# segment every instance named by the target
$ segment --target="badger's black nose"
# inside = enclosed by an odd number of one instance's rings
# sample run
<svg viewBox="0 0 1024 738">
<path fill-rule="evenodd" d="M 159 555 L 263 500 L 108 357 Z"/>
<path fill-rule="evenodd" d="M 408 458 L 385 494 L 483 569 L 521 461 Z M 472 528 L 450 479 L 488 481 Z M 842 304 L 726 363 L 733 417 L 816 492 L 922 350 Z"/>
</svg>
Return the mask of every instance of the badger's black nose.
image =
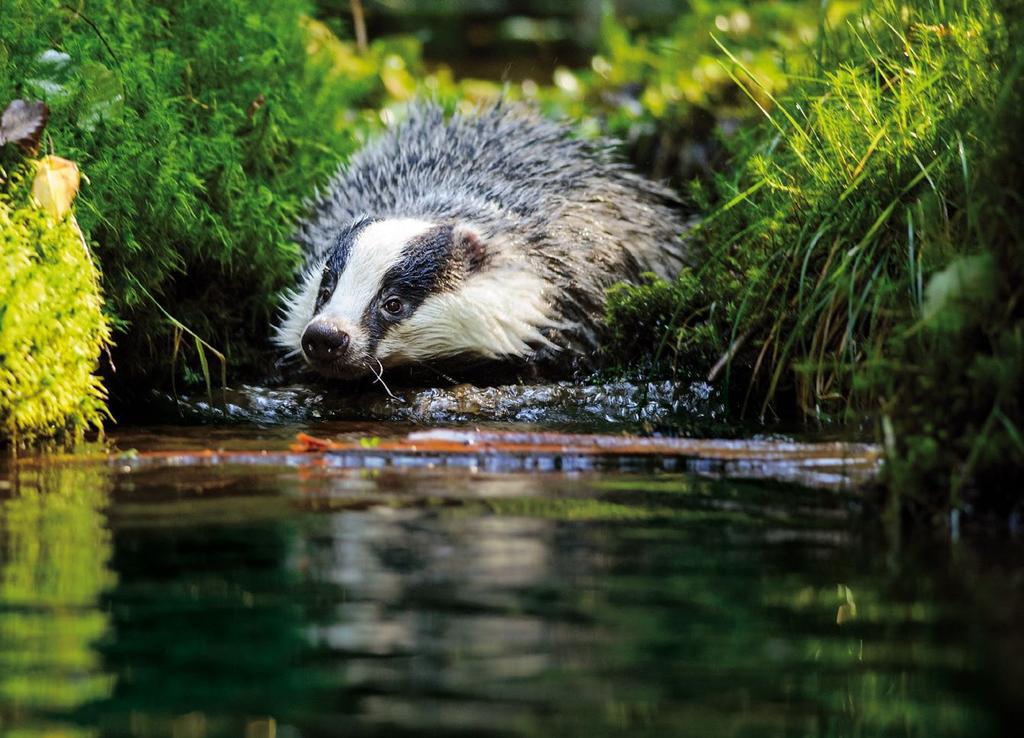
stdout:
<svg viewBox="0 0 1024 738">
<path fill-rule="evenodd" d="M 348 349 L 350 341 L 350 335 L 328 321 L 316 321 L 308 325 L 302 336 L 302 347 L 307 357 L 311 360 L 325 362 L 335 360 L 344 356 Z"/>
</svg>

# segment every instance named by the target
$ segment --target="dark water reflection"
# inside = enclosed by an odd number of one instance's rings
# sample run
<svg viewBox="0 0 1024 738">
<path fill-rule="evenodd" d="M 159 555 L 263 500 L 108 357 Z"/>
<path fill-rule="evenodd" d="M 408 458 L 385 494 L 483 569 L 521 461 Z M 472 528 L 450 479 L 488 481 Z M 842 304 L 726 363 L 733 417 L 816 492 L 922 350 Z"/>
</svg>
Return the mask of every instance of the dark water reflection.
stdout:
<svg viewBox="0 0 1024 738">
<path fill-rule="evenodd" d="M 884 557 L 874 536 L 865 535 L 855 496 L 779 485 L 714 481 L 682 475 L 486 475 L 459 470 L 350 471 L 310 467 L 217 467 L 131 471 L 82 464 L 18 468 L 0 491 L 0 734 L 15 736 L 396 736 L 407 735 L 980 736 L 1000 734 L 1001 693 L 978 616 L 944 567 Z"/>
</svg>

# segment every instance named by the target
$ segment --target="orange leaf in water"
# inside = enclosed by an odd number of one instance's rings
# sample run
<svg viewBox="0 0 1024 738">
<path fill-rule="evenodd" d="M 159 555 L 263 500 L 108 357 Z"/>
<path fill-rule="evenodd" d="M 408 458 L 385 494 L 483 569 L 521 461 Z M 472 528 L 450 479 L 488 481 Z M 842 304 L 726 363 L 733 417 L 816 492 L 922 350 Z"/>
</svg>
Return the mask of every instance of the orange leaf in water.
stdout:
<svg viewBox="0 0 1024 738">
<path fill-rule="evenodd" d="M 43 158 L 36 163 L 37 170 L 32 189 L 32 195 L 45 210 L 56 219 L 61 219 L 70 211 L 71 205 L 77 194 L 80 184 L 80 175 L 77 165 L 71 161 L 52 155 Z"/>
</svg>

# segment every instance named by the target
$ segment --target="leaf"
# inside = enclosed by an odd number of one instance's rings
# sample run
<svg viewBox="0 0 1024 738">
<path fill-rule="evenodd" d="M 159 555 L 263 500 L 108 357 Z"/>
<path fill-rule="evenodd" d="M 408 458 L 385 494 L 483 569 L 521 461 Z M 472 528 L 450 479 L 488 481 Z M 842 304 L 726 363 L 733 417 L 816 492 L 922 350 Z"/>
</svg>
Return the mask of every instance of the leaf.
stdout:
<svg viewBox="0 0 1024 738">
<path fill-rule="evenodd" d="M 55 219 L 61 219 L 70 211 L 71 205 L 77 194 L 80 184 L 80 174 L 77 166 L 74 162 L 55 156 L 49 155 L 35 163 L 37 169 L 32 188 L 32 195 L 45 210 Z"/>
<path fill-rule="evenodd" d="M 975 311 L 969 307 L 985 304 L 991 301 L 996 293 L 997 274 L 994 259 L 990 253 L 958 257 L 942 270 L 933 275 L 926 285 L 922 311 L 924 319 L 933 325 L 950 330 L 958 330 Z"/>
<path fill-rule="evenodd" d="M 77 118 L 78 127 L 91 132 L 100 121 L 119 122 L 123 119 L 124 105 L 124 90 L 120 78 L 106 67 L 96 62 L 87 62 L 82 65 L 81 76 L 85 90 L 81 100 L 80 112 Z"/>
<path fill-rule="evenodd" d="M 847 585 L 839 584 L 837 588 L 839 596 L 843 601 L 840 605 L 837 611 L 836 620 L 837 625 L 842 625 L 857 618 L 857 608 L 852 591 Z"/>
<path fill-rule="evenodd" d="M 9 104 L 0 118 L 0 146 L 10 142 L 15 143 L 27 152 L 34 152 L 38 147 L 41 135 L 48 118 L 49 110 L 45 103 L 38 101 L 27 102 L 16 98 Z"/>
<path fill-rule="evenodd" d="M 53 49 L 48 49 L 39 54 L 35 60 L 38 77 L 25 80 L 26 86 L 39 96 L 44 98 L 51 103 L 62 101 L 68 97 L 67 81 L 73 67 L 70 55 L 64 52 Z"/>
</svg>

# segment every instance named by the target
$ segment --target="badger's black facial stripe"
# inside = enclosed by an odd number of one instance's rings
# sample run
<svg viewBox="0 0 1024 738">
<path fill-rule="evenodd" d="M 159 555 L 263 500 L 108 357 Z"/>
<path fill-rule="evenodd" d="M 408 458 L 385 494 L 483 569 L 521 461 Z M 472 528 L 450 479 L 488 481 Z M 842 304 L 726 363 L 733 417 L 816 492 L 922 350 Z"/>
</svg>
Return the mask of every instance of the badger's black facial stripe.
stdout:
<svg viewBox="0 0 1024 738">
<path fill-rule="evenodd" d="M 320 312 L 331 297 L 337 284 L 339 276 L 344 270 L 347 264 L 355 241 L 361 231 L 375 221 L 369 218 L 363 218 L 354 222 L 340 232 L 328 255 L 323 271 L 314 309 L 314 315 Z"/>
<path fill-rule="evenodd" d="M 452 225 L 433 227 L 406 245 L 401 260 L 390 268 L 382 278 L 380 290 L 365 312 L 362 321 L 369 342 L 368 351 L 372 353 L 389 328 L 412 315 L 429 295 L 443 291 L 457 279 L 452 258 L 454 246 Z M 383 309 L 385 302 L 393 297 L 398 297 L 405 307 L 399 315 L 393 315 Z"/>
<path fill-rule="evenodd" d="M 451 257 L 453 246 L 453 226 L 438 226 L 427 231 L 409 243 L 403 253 L 402 259 L 388 270 L 382 279 L 382 295 L 394 292 L 414 307 L 418 307 L 427 296 L 444 288 L 444 281 L 451 269 Z"/>
</svg>

